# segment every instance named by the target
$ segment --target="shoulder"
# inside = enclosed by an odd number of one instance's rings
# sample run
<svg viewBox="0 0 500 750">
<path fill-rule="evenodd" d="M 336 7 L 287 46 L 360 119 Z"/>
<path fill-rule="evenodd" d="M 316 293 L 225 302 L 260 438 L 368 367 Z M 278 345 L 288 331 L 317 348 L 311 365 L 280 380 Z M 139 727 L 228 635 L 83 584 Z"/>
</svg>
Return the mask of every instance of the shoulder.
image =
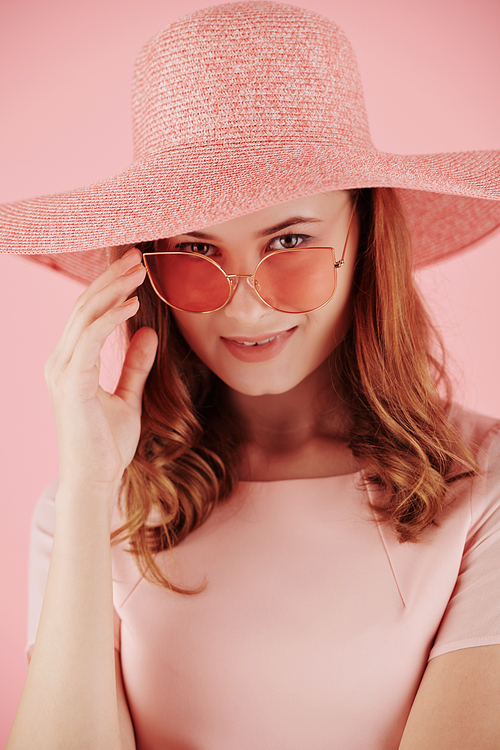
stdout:
<svg viewBox="0 0 500 750">
<path fill-rule="evenodd" d="M 462 438 L 475 454 L 481 466 L 485 466 L 485 459 L 487 459 L 492 449 L 496 447 L 497 453 L 500 436 L 500 418 L 485 415 L 465 408 L 455 403 L 450 408 L 449 416 L 450 420 L 458 430 Z"/>
<path fill-rule="evenodd" d="M 451 489 L 451 493 L 455 500 L 461 500 L 470 504 L 470 535 L 474 534 L 485 524 L 491 523 L 493 514 L 498 516 L 500 521 L 500 419 L 488 416 L 465 409 L 457 405 L 453 405 L 450 411 L 450 419 L 456 427 L 465 443 L 472 451 L 479 465 L 480 470 L 479 475 L 468 482 L 457 482 L 457 490 Z"/>
</svg>

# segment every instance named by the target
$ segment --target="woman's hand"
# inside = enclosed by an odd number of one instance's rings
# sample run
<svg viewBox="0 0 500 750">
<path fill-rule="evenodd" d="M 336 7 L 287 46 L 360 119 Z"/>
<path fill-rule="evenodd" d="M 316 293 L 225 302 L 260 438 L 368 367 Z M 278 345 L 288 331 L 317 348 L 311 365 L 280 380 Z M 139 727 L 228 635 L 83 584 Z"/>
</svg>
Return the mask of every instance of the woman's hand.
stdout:
<svg viewBox="0 0 500 750">
<path fill-rule="evenodd" d="M 56 348 L 47 361 L 46 376 L 55 415 L 60 455 L 60 479 L 57 493 L 54 538 L 43 604 L 31 661 L 21 700 L 7 745 L 10 750 L 61 747 L 119 750 L 134 746 L 133 731 L 115 664 L 110 533 L 111 512 L 123 471 L 133 458 L 140 433 L 141 402 L 145 382 L 154 360 L 158 338 L 153 330 L 145 327 L 136 333 L 128 349 L 117 389 L 113 395 L 105 392 L 98 386 L 100 353 L 106 339 L 115 328 L 137 312 L 138 300 L 125 301 L 144 280 L 140 251 L 134 249 L 107 269 L 78 299 Z"/>
<path fill-rule="evenodd" d="M 157 345 L 157 335 L 151 328 L 142 328 L 134 335 L 127 352 L 118 385 L 114 394 L 107 393 L 99 385 L 100 352 L 106 339 L 118 326 L 136 313 L 139 305 L 137 298 L 126 299 L 145 279 L 145 270 L 141 264 L 141 253 L 134 248 L 108 268 L 78 299 L 57 345 L 45 364 L 45 375 L 55 416 L 60 458 L 60 487 L 75 485 L 116 490 L 125 469 L 132 460 L 139 440 L 142 397 L 145 383 L 155 357 Z"/>
</svg>

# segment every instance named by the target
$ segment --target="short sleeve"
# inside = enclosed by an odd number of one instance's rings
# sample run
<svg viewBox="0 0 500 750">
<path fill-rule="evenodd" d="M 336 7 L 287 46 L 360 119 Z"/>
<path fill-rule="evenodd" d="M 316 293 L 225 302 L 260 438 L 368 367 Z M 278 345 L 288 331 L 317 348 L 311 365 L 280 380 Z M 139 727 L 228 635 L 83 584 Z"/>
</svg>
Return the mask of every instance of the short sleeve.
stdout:
<svg viewBox="0 0 500 750">
<path fill-rule="evenodd" d="M 429 659 L 448 652 L 469 647 L 500 644 L 500 441 L 499 437 L 500 427 L 497 423 L 490 431 L 479 453 L 480 463 L 484 468 L 483 476 L 473 483 L 470 513 L 471 522 L 457 581 L 440 625 Z"/>
<path fill-rule="evenodd" d="M 56 479 L 47 486 L 37 501 L 32 515 L 30 537 L 28 595 L 28 616 L 27 639 L 25 654 L 28 661 L 30 660 L 38 627 L 49 569 L 55 525 L 55 498 L 58 487 L 58 480 Z M 114 636 L 115 648 L 120 649 L 120 619 L 115 609 L 114 616 Z"/>
</svg>

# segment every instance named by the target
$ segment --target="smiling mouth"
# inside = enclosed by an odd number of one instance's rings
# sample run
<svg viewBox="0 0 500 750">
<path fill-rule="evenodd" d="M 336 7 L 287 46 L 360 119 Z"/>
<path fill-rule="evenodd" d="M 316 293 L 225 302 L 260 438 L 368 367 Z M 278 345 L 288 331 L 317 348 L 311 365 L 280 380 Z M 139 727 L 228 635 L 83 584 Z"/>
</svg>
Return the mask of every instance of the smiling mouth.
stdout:
<svg viewBox="0 0 500 750">
<path fill-rule="evenodd" d="M 234 338 L 221 337 L 221 340 L 230 353 L 238 359 L 244 362 L 263 362 L 278 356 L 285 347 L 290 339 L 297 330 L 297 325 L 290 329 L 283 331 L 279 331 L 270 335 L 262 334 L 265 338 L 250 337 Z"/>
<path fill-rule="evenodd" d="M 269 335 L 264 334 L 265 338 L 259 339 L 255 336 L 243 336 L 242 338 L 230 337 L 220 337 L 224 340 L 232 344 L 235 344 L 244 347 L 255 347 L 267 345 L 273 342 L 277 339 L 279 339 L 295 330 L 296 326 L 289 329 L 278 331 Z"/>
<path fill-rule="evenodd" d="M 252 342 L 235 340 L 234 339 L 235 343 L 245 346 L 250 347 L 259 346 L 270 343 L 276 339 L 276 334 L 275 336 L 260 341 L 254 342 Z"/>
</svg>

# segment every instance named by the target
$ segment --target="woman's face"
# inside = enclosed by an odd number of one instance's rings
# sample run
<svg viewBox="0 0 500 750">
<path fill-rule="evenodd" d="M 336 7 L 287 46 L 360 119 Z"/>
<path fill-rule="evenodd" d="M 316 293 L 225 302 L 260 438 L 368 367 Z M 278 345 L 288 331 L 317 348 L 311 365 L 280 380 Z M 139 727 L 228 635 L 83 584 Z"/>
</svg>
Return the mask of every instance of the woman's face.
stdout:
<svg viewBox="0 0 500 750">
<path fill-rule="evenodd" d="M 346 249 L 344 266 L 337 270 L 337 288 L 331 300 L 320 309 L 307 313 L 285 313 L 276 311 L 264 304 L 245 280 L 240 279 L 231 301 L 223 308 L 215 312 L 203 314 L 171 310 L 185 339 L 196 354 L 219 378 L 235 391 L 253 396 L 284 393 L 295 387 L 322 364 L 345 334 L 350 321 L 350 302 L 358 236 L 358 224 L 354 216 Z M 352 209 L 349 195 L 342 190 L 292 200 L 191 233 L 176 236 L 163 243 L 159 250 L 174 249 L 183 242 L 182 250 L 200 252 L 212 258 L 229 274 L 252 274 L 258 262 L 270 251 L 292 247 L 334 247 L 337 260 L 341 257 Z M 255 346 L 247 346 L 243 343 L 265 342 L 268 338 L 273 341 Z M 280 230 L 272 229 L 280 224 Z"/>
</svg>

